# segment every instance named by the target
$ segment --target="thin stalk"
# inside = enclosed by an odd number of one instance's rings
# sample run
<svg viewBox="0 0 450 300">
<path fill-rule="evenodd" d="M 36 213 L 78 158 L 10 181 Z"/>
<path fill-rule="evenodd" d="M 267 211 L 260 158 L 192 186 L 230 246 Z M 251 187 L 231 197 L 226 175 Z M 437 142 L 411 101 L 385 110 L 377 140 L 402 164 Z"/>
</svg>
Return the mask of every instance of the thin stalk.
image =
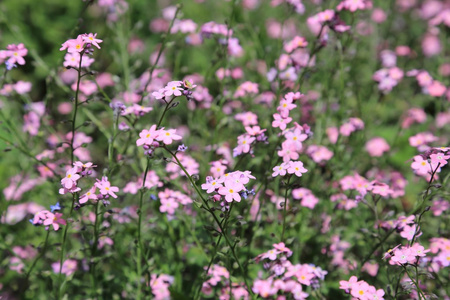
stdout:
<svg viewBox="0 0 450 300">
<path fill-rule="evenodd" d="M 70 144 L 71 150 L 71 165 L 73 165 L 74 161 L 74 141 L 75 137 L 76 121 L 78 106 L 78 102 L 79 90 L 81 79 L 81 74 L 82 60 L 84 52 L 83 50 L 80 54 L 80 57 L 79 66 L 77 70 L 78 74 L 76 89 L 74 103 L 74 111 L 72 121 L 72 131 L 71 129 L 72 135 Z"/>
<path fill-rule="evenodd" d="M 139 102 L 141 106 L 144 98 L 147 94 L 147 89 L 150 84 L 152 80 L 152 76 L 155 69 L 165 48 L 167 40 L 167 38 L 170 34 L 175 20 L 179 11 L 181 8 L 181 4 L 180 4 L 176 6 L 178 7 L 177 8 L 165 35 L 163 35 L 161 46 L 158 52 L 155 62 L 152 66 L 149 71 L 149 78 L 146 83 L 142 92 L 141 98 Z"/>
<path fill-rule="evenodd" d="M 141 299 L 141 294 L 142 284 L 141 280 L 142 268 L 141 264 L 144 257 L 143 256 L 144 251 L 141 237 L 142 225 L 142 218 L 143 196 L 145 192 L 145 186 L 147 175 L 150 165 L 150 157 L 148 157 L 142 185 L 140 192 L 139 206 L 138 223 L 138 233 L 137 262 L 138 284 L 137 299 Z"/>
<path fill-rule="evenodd" d="M 82 62 L 84 51 L 80 52 L 80 59 L 79 66 L 77 72 L 78 72 L 77 85 L 75 94 L 74 107 L 74 111 L 72 121 L 72 129 L 71 131 L 72 135 L 70 144 L 71 150 L 71 166 L 74 162 L 74 141 L 75 137 L 76 121 L 78 106 L 78 100 L 80 88 L 81 76 L 81 72 Z M 61 295 L 60 291 L 61 287 L 62 272 L 62 268 L 64 256 L 64 252 L 67 235 L 68 229 L 70 227 L 70 223 L 68 221 L 64 230 L 63 239 L 61 247 L 60 264 L 60 268 L 58 278 L 57 290 L 56 291 L 57 295 L 57 299 L 61 299 Z M 78 199 L 78 193 L 74 193 L 73 195 L 72 203 L 68 219 L 70 219 L 72 215 L 74 208 L 75 203 Z"/>
<path fill-rule="evenodd" d="M 419 286 L 419 282 L 413 279 L 413 278 L 410 274 L 405 266 L 403 266 L 404 269 L 410 279 L 416 287 L 417 291 L 419 295 L 419 300 L 422 299 L 424 299 L 425 300 L 426 298 L 423 292 L 420 288 Z"/>
<path fill-rule="evenodd" d="M 63 236 L 63 240 L 61 245 L 60 266 L 57 284 L 57 288 L 58 287 L 56 291 L 57 295 L 56 299 L 61 299 L 60 290 L 61 286 L 62 268 L 64 256 L 64 251 L 69 225 L 71 223 L 67 222 L 67 224 L 65 227 Z M 71 208 L 68 219 L 70 219 L 72 215 L 72 213 L 74 209 L 74 205 L 78 197 L 78 193 L 74 193 L 73 196 Z"/>
<path fill-rule="evenodd" d="M 98 230 L 98 226 L 99 212 L 98 214 L 99 205 L 100 201 L 98 199 L 95 205 L 95 212 L 94 233 L 94 241 L 92 245 L 91 252 L 91 258 L 90 267 L 92 279 L 94 293 L 96 290 L 96 275 L 95 270 L 96 264 L 94 260 L 96 255 L 98 245 L 99 235 Z"/>
<path fill-rule="evenodd" d="M 284 237 L 286 225 L 287 206 L 287 198 L 289 189 L 289 185 L 291 177 L 292 176 L 289 176 L 287 181 L 285 193 L 284 209 L 283 212 L 283 224 L 281 238 L 281 242 L 283 242 L 285 241 Z"/>
<path fill-rule="evenodd" d="M 40 258 L 42 258 L 45 254 L 47 247 L 50 230 L 47 230 L 47 234 L 44 243 L 44 247 L 40 254 L 36 258 L 33 262 L 31 266 L 26 275 L 26 282 L 28 282 L 29 278 L 30 275 L 35 266 Z"/>
<path fill-rule="evenodd" d="M 207 201 L 204 197 L 192 178 L 192 177 L 183 166 L 175 154 L 169 149 L 165 146 L 162 147 L 173 156 L 172 157 L 176 160 L 177 164 L 182 170 L 188 178 L 195 190 L 202 200 L 204 205 L 206 206 L 207 210 L 213 217 L 217 225 L 219 226 L 221 233 L 225 239 L 227 244 L 230 248 L 233 256 L 235 260 L 238 265 L 244 279 L 249 294 L 253 295 L 251 287 L 248 283 L 244 270 L 236 254 L 235 249 L 228 237 L 220 221 L 216 215 L 211 209 Z"/>
</svg>

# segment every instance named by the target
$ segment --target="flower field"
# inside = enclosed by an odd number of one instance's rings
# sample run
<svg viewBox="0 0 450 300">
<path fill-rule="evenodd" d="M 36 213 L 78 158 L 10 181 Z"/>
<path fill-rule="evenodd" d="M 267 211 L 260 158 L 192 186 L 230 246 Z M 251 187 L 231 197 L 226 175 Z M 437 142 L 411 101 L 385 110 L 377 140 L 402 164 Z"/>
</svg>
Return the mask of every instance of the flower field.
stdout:
<svg viewBox="0 0 450 300">
<path fill-rule="evenodd" d="M 70 0 L 4 0 L 0 1 L 0 275 L 0 299 L 321 299 L 450 299 L 450 26 L 450 2 L 446 0 L 183 0 Z"/>
</svg>

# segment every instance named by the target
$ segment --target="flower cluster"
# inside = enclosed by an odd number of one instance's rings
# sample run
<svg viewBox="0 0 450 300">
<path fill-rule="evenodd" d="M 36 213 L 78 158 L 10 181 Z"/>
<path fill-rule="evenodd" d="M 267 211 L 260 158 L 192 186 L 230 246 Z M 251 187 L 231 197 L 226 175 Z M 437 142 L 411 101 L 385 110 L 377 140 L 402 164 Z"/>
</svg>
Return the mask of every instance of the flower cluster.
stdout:
<svg viewBox="0 0 450 300">
<path fill-rule="evenodd" d="M 436 256 L 432 258 L 433 264 L 433 268 L 434 270 L 438 270 L 441 268 L 449 267 L 450 265 L 450 240 L 446 238 L 432 238 L 431 240 L 430 249 L 431 253 L 435 254 Z"/>
<path fill-rule="evenodd" d="M 378 137 L 376 137 L 371 139 L 366 143 L 365 148 L 369 155 L 373 157 L 381 157 L 384 153 L 389 151 L 390 150 L 390 146 L 389 145 L 384 138 Z"/>
<path fill-rule="evenodd" d="M 7 46 L 6 50 L 0 50 L 0 63 L 1 65 L 4 61 L 5 62 L 7 70 L 11 70 L 14 67 L 16 67 L 16 64 L 23 65 L 25 64 L 25 60 L 24 57 L 28 54 L 28 50 L 25 47 L 23 43 L 21 43 L 17 45 L 11 44 Z"/>
<path fill-rule="evenodd" d="M 306 153 L 312 160 L 318 164 L 323 165 L 328 161 L 334 156 L 334 153 L 326 147 L 325 146 L 313 145 L 309 145 L 306 151 Z"/>
<path fill-rule="evenodd" d="M 228 28 L 228 26 L 224 24 L 219 24 L 212 21 L 206 23 L 201 26 L 201 37 L 209 38 L 215 35 L 219 37 L 219 43 L 227 46 L 228 54 L 232 56 L 241 57 L 244 53 L 243 49 L 239 43 L 239 39 L 233 36 L 233 30 Z"/>
<path fill-rule="evenodd" d="M 71 67 L 78 68 L 81 60 L 81 67 L 89 67 L 95 60 L 86 55 L 92 54 L 94 50 L 93 45 L 99 49 L 100 49 L 99 43 L 102 43 L 103 41 L 97 38 L 97 33 L 88 33 L 78 35 L 76 39 L 70 39 L 63 43 L 60 51 L 68 50 L 64 58 L 65 60 L 63 65 L 67 68 Z"/>
<path fill-rule="evenodd" d="M 367 10 L 372 8 L 373 7 L 372 2 L 372 0 L 343 0 L 338 4 L 336 9 L 339 11 L 342 10 L 348 10 L 352 12 L 354 12 L 358 10 Z"/>
<path fill-rule="evenodd" d="M 178 153 L 176 155 L 181 164 L 190 175 L 199 174 L 199 169 L 200 165 L 196 160 L 182 151 L 185 150 L 186 146 L 180 145 L 177 149 Z M 168 162 L 166 166 L 166 171 L 169 175 L 169 179 L 172 180 L 181 176 L 186 176 L 185 172 L 181 169 L 177 162 L 173 161 Z"/>
<path fill-rule="evenodd" d="M 434 80 L 428 72 L 424 70 L 418 71 L 420 70 L 412 70 L 408 72 L 407 73 L 408 76 L 413 76 L 416 78 L 418 85 L 422 88 L 422 92 L 431 96 L 436 97 L 440 97 L 444 95 L 446 93 L 447 89 L 445 85 L 439 81 L 438 80 Z"/>
<path fill-rule="evenodd" d="M 236 172 L 227 173 L 221 176 L 217 179 L 210 176 L 206 177 L 206 183 L 202 184 L 201 188 L 209 194 L 213 193 L 213 197 L 214 201 L 219 201 L 224 200 L 229 203 L 235 201 L 240 202 L 242 198 L 247 199 L 248 194 L 252 194 L 252 191 L 248 191 L 245 186 L 249 181 L 251 179 L 255 179 L 255 177 L 251 175 L 251 171 L 234 171 Z"/>
<path fill-rule="evenodd" d="M 400 236 L 410 241 L 414 237 L 418 237 L 422 235 L 417 225 L 414 220 L 416 216 L 412 215 L 408 217 L 404 216 L 400 216 L 397 220 L 389 220 L 380 222 L 379 226 L 386 230 L 396 229 Z"/>
<path fill-rule="evenodd" d="M 59 191 L 60 194 L 73 193 L 78 192 L 81 190 L 77 185 L 78 180 L 82 177 L 84 177 L 92 174 L 91 168 L 97 167 L 90 162 L 84 164 L 84 163 L 78 161 L 74 163 L 74 167 L 67 170 L 66 175 L 61 181 L 61 185 L 62 187 Z"/>
<path fill-rule="evenodd" d="M 375 72 L 372 78 L 377 82 L 379 83 L 378 85 L 378 89 L 384 93 L 387 93 L 391 91 L 402 79 L 404 75 L 404 73 L 400 68 L 396 67 L 391 67 L 393 68 L 384 68 L 379 70 Z"/>
<path fill-rule="evenodd" d="M 432 175 L 434 174 L 433 179 L 435 181 L 438 177 L 437 173 L 441 173 L 441 168 L 448 164 L 448 160 L 450 159 L 450 147 L 444 147 L 442 148 L 432 148 L 419 155 L 414 156 L 412 164 L 411 162 L 411 167 L 414 171 L 416 175 L 423 177 L 428 181 L 430 180 Z"/>
<path fill-rule="evenodd" d="M 293 8 L 296 13 L 299 14 L 303 14 L 305 11 L 305 7 L 301 0 L 272 0 L 271 2 L 271 6 L 277 6 L 283 3 L 284 2 Z"/>
<path fill-rule="evenodd" d="M 157 129 L 157 125 L 152 125 L 149 130 L 144 129 L 139 133 L 140 138 L 136 142 L 137 146 L 143 146 L 147 155 L 152 155 L 156 147 L 160 147 L 160 142 L 165 145 L 170 145 L 174 141 L 180 140 L 183 138 L 176 134 L 176 129 L 169 129 L 165 130 L 165 128 Z"/>
<path fill-rule="evenodd" d="M 254 293 L 264 298 L 277 295 L 281 295 L 286 296 L 291 295 L 295 299 L 304 299 L 308 297 L 307 293 L 303 292 L 303 286 L 310 286 L 314 289 L 320 288 L 320 280 L 324 280 L 325 276 L 328 272 L 321 269 L 321 268 L 311 264 L 293 264 L 286 259 L 292 255 L 292 251 L 286 247 L 284 243 L 273 244 L 274 248 L 265 253 L 258 255 L 255 259 L 256 262 L 267 260 L 264 264 L 264 268 L 269 271 L 270 275 L 266 280 L 260 279 L 255 280 L 252 289 Z"/>
<path fill-rule="evenodd" d="M 188 81 L 186 80 L 184 81 L 172 81 L 168 82 L 166 86 L 162 88 L 157 91 L 152 93 L 152 95 L 155 99 L 159 100 L 161 99 L 165 100 L 169 97 L 177 97 L 185 95 L 188 100 L 192 99 L 192 93 L 191 89 L 197 87 Z"/>
<path fill-rule="evenodd" d="M 165 190 L 158 193 L 158 197 L 161 203 L 161 205 L 159 209 L 161 213 L 167 213 L 172 218 L 175 213 L 175 209 L 177 209 L 178 208 L 180 204 L 184 206 L 185 206 L 192 203 L 192 199 L 186 195 L 185 195 L 178 191 L 174 191 L 167 188 Z"/>
<path fill-rule="evenodd" d="M 304 48 L 308 46 L 308 43 L 304 37 L 296 36 L 291 40 L 289 41 L 284 45 L 284 50 L 288 53 L 290 53 L 294 51 L 295 49 L 300 48 Z"/>
<path fill-rule="evenodd" d="M 233 96 L 235 98 L 239 98 L 244 97 L 248 95 L 255 95 L 259 93 L 259 87 L 258 83 L 251 82 L 249 81 L 245 81 L 237 87 L 236 91 Z"/>
<path fill-rule="evenodd" d="M 60 227 L 60 225 L 67 225 L 66 220 L 62 219 L 62 213 L 54 213 L 47 210 L 42 210 L 44 211 L 37 212 L 34 217 L 30 222 L 34 225 L 42 225 L 46 226 L 46 230 L 48 230 L 51 224 L 53 228 L 56 232 Z"/>
<path fill-rule="evenodd" d="M 163 300 L 168 299 L 170 298 L 170 294 L 169 287 L 173 284 L 174 280 L 174 277 L 164 274 L 160 274 L 159 277 L 156 273 L 151 275 L 150 286 L 155 300 Z"/>
<path fill-rule="evenodd" d="M 292 195 L 293 199 L 302 201 L 300 203 L 301 206 L 306 207 L 313 209 L 315 206 L 319 201 L 319 200 L 312 192 L 312 191 L 306 188 L 298 188 L 292 190 Z"/>
<path fill-rule="evenodd" d="M 246 153 L 249 153 L 253 155 L 253 151 L 252 146 L 258 142 L 263 143 L 267 143 L 267 137 L 265 134 L 266 129 L 262 129 L 258 126 L 246 126 L 245 129 L 248 133 L 238 136 L 237 141 L 237 146 L 233 150 L 233 157 Z"/>
<path fill-rule="evenodd" d="M 299 177 L 303 176 L 301 175 L 307 172 L 308 170 L 303 167 L 303 163 L 300 161 L 287 161 L 278 166 L 275 166 L 273 169 L 272 177 L 283 176 L 287 174 L 294 174 Z"/>
<path fill-rule="evenodd" d="M 151 170 L 147 172 L 146 181 L 144 185 L 143 182 L 144 174 L 143 174 L 139 177 L 137 181 L 132 181 L 127 183 L 127 185 L 123 188 L 123 192 L 133 194 L 137 194 L 139 189 L 143 186 L 148 189 L 150 189 L 154 187 L 162 187 L 164 182 L 160 181 L 160 180 L 155 171 Z"/>
<path fill-rule="evenodd" d="M 353 176 L 349 175 L 342 178 L 339 182 L 341 189 L 345 191 L 348 190 L 354 190 L 358 192 L 360 197 L 357 197 L 361 200 L 368 192 L 370 192 L 375 195 L 379 195 L 383 197 L 390 197 L 396 194 L 396 189 L 402 189 L 402 187 L 393 185 L 392 188 L 385 183 L 375 180 L 370 181 L 356 173 L 355 172 Z"/>
<path fill-rule="evenodd" d="M 402 128 L 409 128 L 412 124 L 417 123 L 421 124 L 425 122 L 427 118 L 427 116 L 424 110 L 420 108 L 410 108 L 406 113 L 404 118 L 402 122 Z"/>
<path fill-rule="evenodd" d="M 413 244 L 415 245 L 409 246 L 405 246 L 397 245 L 394 249 L 390 250 L 384 254 L 383 259 L 390 259 L 388 264 L 395 265 L 401 265 L 412 264 L 416 265 L 421 257 L 425 257 L 426 253 L 430 251 L 430 249 L 425 250 L 423 246 L 417 243 Z"/>
<path fill-rule="evenodd" d="M 225 300 L 234 299 L 242 299 L 246 300 L 249 299 L 249 294 L 245 287 L 241 284 L 236 283 L 232 283 L 230 288 L 230 275 L 227 269 L 221 266 L 217 265 L 212 265 L 208 270 L 207 274 L 210 278 L 203 283 L 202 288 L 202 293 L 208 296 L 212 296 L 215 288 L 221 287 L 220 295 L 217 299 Z M 233 293 L 230 297 L 230 290 Z M 207 267 L 204 268 L 207 269 Z"/>
<path fill-rule="evenodd" d="M 358 280 L 356 276 L 351 276 L 347 282 L 343 280 L 339 282 L 340 284 L 339 288 L 345 290 L 346 294 L 350 294 L 356 299 L 363 300 L 370 299 L 374 299 L 383 300 L 385 293 L 382 289 L 377 289 L 373 286 L 369 285 L 366 281 L 362 280 Z"/>
<path fill-rule="evenodd" d="M 11 257 L 9 261 L 9 266 L 10 270 L 16 271 L 20 274 L 22 274 L 25 267 L 24 260 L 28 260 L 34 258 L 37 254 L 38 253 L 36 249 L 29 245 L 25 247 L 15 246 L 12 248 L 12 252 L 13 252 L 15 256 Z"/>
<path fill-rule="evenodd" d="M 59 273 L 69 276 L 74 273 L 77 269 L 78 265 L 78 263 L 76 260 L 72 259 L 68 259 L 63 262 L 63 263 L 61 268 L 60 262 L 56 262 L 51 264 L 51 266 L 53 270 L 54 273 L 59 274 Z"/>
</svg>

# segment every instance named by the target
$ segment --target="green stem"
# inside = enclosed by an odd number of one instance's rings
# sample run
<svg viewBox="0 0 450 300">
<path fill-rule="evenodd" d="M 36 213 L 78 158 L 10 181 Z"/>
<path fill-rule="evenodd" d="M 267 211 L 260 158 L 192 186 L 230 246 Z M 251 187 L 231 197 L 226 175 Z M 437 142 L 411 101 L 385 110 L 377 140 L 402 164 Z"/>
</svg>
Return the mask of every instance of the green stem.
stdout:
<svg viewBox="0 0 450 300">
<path fill-rule="evenodd" d="M 141 237 L 142 227 L 142 218 L 143 196 L 145 192 L 145 184 L 147 176 L 148 171 L 150 166 L 150 157 L 148 157 L 142 185 L 140 192 L 139 206 L 138 221 L 138 233 L 137 262 L 138 284 L 137 299 L 141 299 L 142 281 L 141 283 L 142 265 L 141 266 L 143 258 L 144 259 L 143 255 L 144 251 Z"/>
<path fill-rule="evenodd" d="M 160 49 L 159 49 L 155 63 L 154 63 L 150 69 L 149 74 L 149 78 L 144 87 L 141 97 L 140 101 L 139 102 L 141 106 L 144 98 L 147 94 L 147 89 L 150 84 L 152 80 L 153 73 L 155 69 L 166 46 L 167 38 L 170 34 L 175 20 L 181 8 L 181 4 L 178 4 L 173 18 L 165 35 L 163 36 Z"/>
<path fill-rule="evenodd" d="M 26 275 L 26 282 L 28 282 L 29 278 L 30 275 L 35 266 L 39 259 L 43 257 L 45 254 L 47 247 L 50 230 L 47 230 L 47 233 L 44 244 L 44 247 L 42 251 L 39 255 L 33 262 L 31 266 Z"/>
<path fill-rule="evenodd" d="M 61 249 L 60 262 L 59 266 L 60 266 L 58 278 L 57 290 L 56 291 L 57 295 L 56 299 L 61 299 L 60 290 L 61 286 L 62 272 L 62 268 L 64 256 L 64 252 L 67 235 L 68 230 L 70 222 L 66 222 L 68 223 L 65 227 L 63 236 L 63 240 L 61 244 Z M 74 205 L 78 197 L 78 193 L 75 193 L 71 195 L 73 196 L 71 208 L 69 215 L 68 220 L 71 218 L 73 210 L 74 210 Z"/>
<path fill-rule="evenodd" d="M 115 118 L 113 128 L 113 133 L 110 141 L 108 147 L 108 151 L 109 169 L 109 174 L 111 174 L 114 168 L 114 143 L 117 136 L 117 131 L 119 119 L 119 114 L 116 115 L 118 116 L 114 116 Z"/>
<path fill-rule="evenodd" d="M 80 54 L 80 59 L 79 66 L 77 70 L 78 74 L 76 89 L 75 95 L 74 106 L 74 111 L 72 121 L 72 135 L 70 144 L 71 150 L 71 165 L 73 165 L 74 161 L 74 141 L 75 137 L 76 121 L 78 106 L 78 102 L 79 90 L 81 79 L 81 74 L 82 60 L 84 52 L 83 50 Z"/>
<path fill-rule="evenodd" d="M 202 194 L 192 177 L 183 166 L 175 154 L 169 149 L 165 146 L 162 147 L 173 156 L 172 157 L 176 160 L 177 164 L 188 178 L 195 190 L 202 200 L 204 205 L 206 206 L 207 210 L 213 217 L 220 230 L 221 235 L 225 238 L 227 244 L 230 248 L 233 256 L 235 260 L 238 265 L 244 279 L 245 284 L 249 293 L 249 294 L 253 295 L 253 293 L 245 275 L 244 269 L 237 256 L 235 250 L 235 248 L 229 239 L 220 221 L 216 215 L 211 209 L 207 201 Z"/>
<path fill-rule="evenodd" d="M 289 185 L 291 177 L 292 176 L 289 176 L 287 181 L 285 193 L 284 209 L 283 212 L 283 224 L 281 238 L 281 242 L 283 242 L 285 241 L 284 237 L 286 225 L 287 206 L 287 198 L 289 189 Z"/>
<path fill-rule="evenodd" d="M 417 291 L 419 295 L 419 300 L 423 299 L 425 300 L 426 298 L 423 292 L 420 288 L 419 286 L 419 282 L 413 279 L 413 278 L 408 271 L 406 267 L 407 266 L 403 266 L 404 270 L 407 274 L 410 279 L 416 287 Z"/>
<path fill-rule="evenodd" d="M 95 260 L 98 244 L 99 237 L 98 226 L 99 212 L 98 214 L 99 205 L 100 201 L 98 199 L 95 205 L 95 212 L 94 233 L 94 241 L 92 245 L 91 252 L 91 258 L 90 267 L 92 279 L 93 286 L 92 287 L 95 296 L 96 290 L 96 275 L 95 270 L 96 264 Z"/>
</svg>

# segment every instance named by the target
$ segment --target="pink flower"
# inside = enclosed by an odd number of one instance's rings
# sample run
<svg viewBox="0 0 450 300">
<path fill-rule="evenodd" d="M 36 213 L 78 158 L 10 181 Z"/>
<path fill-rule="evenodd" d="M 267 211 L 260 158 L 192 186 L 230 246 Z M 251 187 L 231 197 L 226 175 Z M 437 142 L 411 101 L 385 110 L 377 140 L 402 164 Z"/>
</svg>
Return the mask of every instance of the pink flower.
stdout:
<svg viewBox="0 0 450 300">
<path fill-rule="evenodd" d="M 316 163 L 322 163 L 322 162 L 330 160 L 333 156 L 334 155 L 332 151 L 331 151 L 327 148 L 323 146 L 314 145 L 310 145 L 312 146 L 309 146 L 306 152 Z"/>
<path fill-rule="evenodd" d="M 207 192 L 208 194 L 213 192 L 217 189 L 223 187 L 223 185 L 222 184 L 217 182 L 217 180 L 212 178 L 213 177 L 207 177 L 207 179 L 206 183 L 202 184 L 201 188 L 204 190 L 206 190 L 206 194 Z"/>
<path fill-rule="evenodd" d="M 296 36 L 293 39 L 285 44 L 284 49 L 286 52 L 290 53 L 293 51 L 298 48 L 303 48 L 307 47 L 308 43 L 304 37 Z"/>
<path fill-rule="evenodd" d="M 153 274 L 151 275 L 150 286 L 155 300 L 161 300 L 170 299 L 170 293 L 169 289 L 170 285 L 172 285 L 174 281 L 174 277 L 164 274 L 162 274 L 158 276 L 157 274 Z"/>
<path fill-rule="evenodd" d="M 286 174 L 287 170 L 290 166 L 290 164 L 288 161 L 287 163 L 283 163 L 279 166 L 274 167 L 273 170 L 272 177 L 281 176 L 287 175 Z"/>
<path fill-rule="evenodd" d="M 376 23 L 383 23 L 386 19 L 387 17 L 385 12 L 380 8 L 375 8 L 377 9 L 374 9 L 371 16 L 372 20 Z"/>
<path fill-rule="evenodd" d="M 183 138 L 179 135 L 175 134 L 176 130 L 177 129 L 172 129 L 164 130 L 164 128 L 163 128 L 159 130 L 158 131 L 158 135 L 156 138 L 157 141 L 162 141 L 164 144 L 168 145 L 172 144 L 173 140 L 180 140 Z"/>
<path fill-rule="evenodd" d="M 292 120 L 292 118 L 291 117 L 283 118 L 282 117 L 280 114 L 274 114 L 273 117 L 274 117 L 274 121 L 272 123 L 272 127 L 276 128 L 279 127 L 281 131 L 282 130 L 285 130 L 287 126 L 287 124 L 291 122 Z"/>
<path fill-rule="evenodd" d="M 77 186 L 77 181 L 80 177 L 81 176 L 77 174 L 78 169 L 79 168 L 75 167 L 70 169 L 66 172 L 66 177 L 61 180 L 61 185 L 65 188 L 70 190 L 71 189 Z"/>
<path fill-rule="evenodd" d="M 264 259 L 267 258 L 272 261 L 277 259 L 277 255 L 281 253 L 279 250 L 275 249 L 272 249 L 267 252 L 262 254 L 260 258 L 260 259 Z"/>
<path fill-rule="evenodd" d="M 438 81 L 434 80 L 431 84 L 427 86 L 428 94 L 429 92 L 430 96 L 436 97 L 440 97 L 445 93 L 446 89 L 445 85 L 444 85 Z"/>
<path fill-rule="evenodd" d="M 427 252 L 431 251 L 430 250 L 430 249 L 425 250 L 425 248 L 421 245 L 419 243 L 415 243 L 410 249 L 413 255 L 417 257 L 425 257 Z"/>
<path fill-rule="evenodd" d="M 82 34 L 77 37 L 77 39 L 72 39 L 67 41 L 67 51 L 70 53 L 81 53 L 84 49 L 85 42 L 84 42 Z M 64 43 L 63 46 L 60 50 L 64 48 Z"/>
<path fill-rule="evenodd" d="M 369 290 L 370 286 L 367 282 L 363 281 L 360 281 L 352 285 L 352 287 L 350 293 L 353 297 L 360 299 L 366 299 L 369 293 Z"/>
<path fill-rule="evenodd" d="M 352 289 L 353 285 L 355 285 L 358 281 L 357 277 L 352 275 L 348 281 L 341 280 L 343 281 L 339 281 L 340 287 L 338 288 L 345 290 L 348 292 Z"/>
<path fill-rule="evenodd" d="M 159 89 L 159 90 L 152 93 L 152 96 L 156 98 L 155 99 L 159 100 L 165 97 L 165 89 L 163 88 L 161 89 Z"/>
<path fill-rule="evenodd" d="M 170 81 L 164 89 L 164 96 L 169 97 L 167 96 L 172 96 L 172 95 L 176 97 L 181 96 L 182 94 L 183 89 L 181 87 L 183 83 L 184 82 L 178 81 Z"/>
<path fill-rule="evenodd" d="M 295 275 L 300 283 L 308 286 L 311 285 L 311 278 L 312 280 L 315 276 L 315 275 L 309 272 L 308 268 L 302 267 L 296 272 L 296 274 Z"/>
<path fill-rule="evenodd" d="M 294 144 L 296 149 L 299 150 L 303 149 L 302 148 L 302 142 L 306 140 L 308 137 L 309 136 L 303 133 L 302 132 L 302 128 L 298 127 L 297 127 L 292 131 L 288 131 L 285 135 L 286 139 Z"/>
<path fill-rule="evenodd" d="M 235 119 L 242 122 L 244 126 L 257 125 L 258 125 L 258 120 L 257 115 L 251 112 L 245 112 L 243 113 L 239 113 L 235 115 Z"/>
<path fill-rule="evenodd" d="M 74 273 L 77 269 L 77 261 L 72 259 L 69 259 L 65 261 L 64 262 L 61 269 L 60 264 L 60 262 L 56 262 L 51 264 L 54 273 L 60 273 L 69 276 Z"/>
<path fill-rule="evenodd" d="M 243 153 L 249 153 L 251 144 L 255 141 L 256 138 L 251 136 L 247 134 L 242 135 L 238 136 L 238 145 L 233 151 L 233 156 L 235 156 L 239 155 Z"/>
<path fill-rule="evenodd" d="M 338 139 L 339 133 L 339 129 L 338 131 L 337 127 L 330 127 L 326 129 L 326 132 L 329 139 L 332 144 L 336 144 L 336 143 Z"/>
<path fill-rule="evenodd" d="M 85 203 L 89 200 L 96 200 L 98 199 L 96 193 L 95 195 L 96 190 L 96 186 L 94 185 L 90 190 L 80 197 L 79 202 L 80 204 L 84 204 Z"/>
<path fill-rule="evenodd" d="M 148 130 L 143 129 L 139 135 L 140 137 L 141 138 L 136 141 L 137 146 L 146 145 L 152 145 L 155 139 L 159 136 L 160 132 L 161 131 L 156 130 L 157 125 L 152 125 L 150 129 Z"/>
<path fill-rule="evenodd" d="M 283 158 L 283 162 L 287 162 L 291 160 L 296 160 L 299 158 L 299 154 L 297 152 L 298 149 L 296 149 L 295 143 L 293 143 L 288 140 L 282 143 L 282 147 L 281 150 L 277 152 L 278 156 L 282 157 Z"/>
<path fill-rule="evenodd" d="M 56 213 L 54 214 L 50 212 L 49 211 L 46 215 L 46 219 L 44 220 L 43 225 L 47 226 L 52 225 L 55 231 L 56 231 L 59 229 L 60 225 L 66 225 L 66 221 L 65 220 L 60 217 L 62 217 L 62 213 Z"/>
<path fill-rule="evenodd" d="M 436 165 L 439 164 L 440 164 L 440 168 L 441 167 L 447 164 L 448 162 L 446 161 L 450 159 L 450 155 L 446 155 L 442 153 L 438 153 L 436 154 L 431 154 L 430 157 L 431 163 Z"/>
<path fill-rule="evenodd" d="M 16 63 L 20 65 L 24 65 L 25 61 L 23 57 L 27 55 L 28 51 L 25 47 L 23 43 L 21 43 L 17 45 L 12 44 L 7 46 L 7 50 L 8 49 L 5 53 L 7 57 L 9 57 L 8 61 L 11 65 Z"/>
<path fill-rule="evenodd" d="M 403 228 L 402 232 L 400 233 L 401 237 L 402 237 L 410 241 L 411 240 L 412 240 L 416 233 L 416 230 L 417 226 L 415 225 L 411 226 L 407 225 L 406 224 Z M 418 236 L 419 236 L 419 234 L 415 235 Z"/>
<path fill-rule="evenodd" d="M 415 156 L 414 157 L 414 161 L 411 165 L 411 168 L 416 171 L 417 174 L 421 176 L 427 175 L 430 171 L 431 173 L 431 165 L 429 164 L 427 160 L 423 159 L 423 157 L 419 155 Z"/>
<path fill-rule="evenodd" d="M 301 177 L 304 172 L 305 174 L 308 170 L 303 167 L 303 163 L 300 161 L 293 161 L 295 162 L 291 162 L 287 171 L 290 174 L 294 174 L 299 177 Z"/>
<path fill-rule="evenodd" d="M 160 212 L 164 213 L 168 213 L 169 215 L 173 215 L 175 214 L 175 210 L 179 207 L 179 203 L 177 202 L 175 198 L 169 197 L 165 198 L 161 198 L 160 201 L 161 201 Z"/>
<path fill-rule="evenodd" d="M 371 6 L 371 5 L 365 3 L 364 0 L 345 0 L 338 4 L 339 5 L 335 8 L 339 11 L 344 9 L 354 12 L 357 10 L 364 10 L 372 7 Z"/>
<path fill-rule="evenodd" d="M 228 180 L 224 182 L 224 187 L 220 187 L 218 191 L 219 194 L 225 196 L 225 200 L 228 202 L 232 202 L 234 199 L 237 203 L 241 201 L 241 198 L 239 194 L 239 191 L 241 191 L 240 186 L 234 182 L 229 180 Z"/>
<path fill-rule="evenodd" d="M 101 181 L 97 179 L 97 181 L 95 184 L 96 187 L 99 188 L 101 194 L 105 196 L 106 195 L 112 196 L 113 198 L 117 198 L 117 195 L 114 193 L 119 191 L 119 188 L 115 186 L 111 186 L 111 185 L 106 176 L 104 176 Z"/>
<path fill-rule="evenodd" d="M 398 264 L 398 265 L 407 263 L 415 260 L 415 256 L 412 253 L 410 249 L 405 247 L 400 248 L 402 249 L 396 249 L 394 252 L 394 256 L 392 256 L 391 260 L 394 264 Z"/>
<path fill-rule="evenodd" d="M 89 43 L 98 48 L 99 50 L 100 48 L 101 47 L 97 44 L 102 42 L 102 40 L 96 38 L 97 34 L 98 33 L 92 34 L 94 33 L 90 33 L 82 36 L 82 38 L 85 43 Z"/>
<path fill-rule="evenodd" d="M 249 135 L 254 136 L 255 136 L 259 135 L 263 133 L 268 129 L 262 129 L 258 126 L 252 126 L 254 127 L 246 126 L 245 129 Z"/>
</svg>

